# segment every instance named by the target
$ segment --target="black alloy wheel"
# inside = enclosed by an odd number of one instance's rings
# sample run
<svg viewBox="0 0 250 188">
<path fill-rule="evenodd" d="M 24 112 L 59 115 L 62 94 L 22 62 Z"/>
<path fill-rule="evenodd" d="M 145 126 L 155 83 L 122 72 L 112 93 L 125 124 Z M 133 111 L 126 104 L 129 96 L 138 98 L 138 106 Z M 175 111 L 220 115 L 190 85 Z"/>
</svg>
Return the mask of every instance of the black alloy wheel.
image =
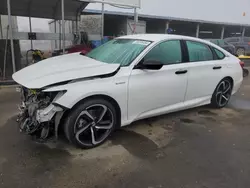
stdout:
<svg viewBox="0 0 250 188">
<path fill-rule="evenodd" d="M 230 99 L 232 91 L 232 86 L 233 88 L 231 81 L 228 79 L 223 79 L 218 85 L 212 97 L 212 99 L 211 103 L 214 107 L 218 108 L 222 108 L 225 107 L 228 103 Z"/>
<path fill-rule="evenodd" d="M 65 134 L 69 141 L 82 148 L 89 149 L 97 146 L 105 142 L 106 140 L 111 134 L 115 128 L 117 123 L 117 117 L 115 109 L 112 104 L 105 100 L 101 99 L 93 99 L 87 101 L 80 105 L 71 112 L 66 119 L 66 122 L 64 128 Z"/>
</svg>

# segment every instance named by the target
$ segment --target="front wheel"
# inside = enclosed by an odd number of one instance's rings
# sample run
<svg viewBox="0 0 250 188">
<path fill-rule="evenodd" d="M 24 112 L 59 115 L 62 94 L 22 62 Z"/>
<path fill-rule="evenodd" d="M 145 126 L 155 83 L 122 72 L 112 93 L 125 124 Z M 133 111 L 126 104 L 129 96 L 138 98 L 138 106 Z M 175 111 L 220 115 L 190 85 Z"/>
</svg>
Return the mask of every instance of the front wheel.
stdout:
<svg viewBox="0 0 250 188">
<path fill-rule="evenodd" d="M 232 91 L 233 86 L 231 81 L 228 79 L 223 79 L 218 85 L 215 90 L 212 97 L 211 104 L 213 107 L 217 108 L 221 108 L 225 107 L 228 103 L 230 99 Z"/>
<path fill-rule="evenodd" d="M 103 99 L 91 99 L 85 101 L 74 108 L 72 110 L 67 117 L 64 126 L 64 131 L 67 138 L 70 142 L 82 148 L 87 149 L 93 148 L 104 143 L 111 134 L 115 128 L 117 124 L 117 117 L 115 109 L 113 105 L 109 102 Z"/>
</svg>

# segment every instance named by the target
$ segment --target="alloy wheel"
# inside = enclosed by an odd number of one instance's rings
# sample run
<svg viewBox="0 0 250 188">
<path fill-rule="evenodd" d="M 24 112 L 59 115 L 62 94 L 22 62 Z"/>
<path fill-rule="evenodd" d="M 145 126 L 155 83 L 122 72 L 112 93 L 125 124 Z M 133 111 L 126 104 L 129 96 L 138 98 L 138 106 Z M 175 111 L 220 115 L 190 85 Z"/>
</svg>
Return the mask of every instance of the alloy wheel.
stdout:
<svg viewBox="0 0 250 188">
<path fill-rule="evenodd" d="M 216 100 L 217 104 L 221 107 L 225 106 L 228 102 L 230 98 L 231 94 L 232 88 L 230 81 L 226 80 L 223 80 L 225 81 L 222 81 L 219 85 L 217 89 L 216 98 Z"/>
<path fill-rule="evenodd" d="M 239 48 L 236 53 L 238 56 L 245 55 L 245 50 L 243 48 Z"/>
<path fill-rule="evenodd" d="M 74 127 L 74 131 L 75 137 L 79 143 L 80 143 L 87 146 L 94 146 L 99 144 L 105 140 L 110 134 L 112 131 L 114 124 L 114 115 L 110 109 L 106 106 L 102 104 L 96 104 L 88 107 L 80 113 L 76 119 Z"/>
</svg>

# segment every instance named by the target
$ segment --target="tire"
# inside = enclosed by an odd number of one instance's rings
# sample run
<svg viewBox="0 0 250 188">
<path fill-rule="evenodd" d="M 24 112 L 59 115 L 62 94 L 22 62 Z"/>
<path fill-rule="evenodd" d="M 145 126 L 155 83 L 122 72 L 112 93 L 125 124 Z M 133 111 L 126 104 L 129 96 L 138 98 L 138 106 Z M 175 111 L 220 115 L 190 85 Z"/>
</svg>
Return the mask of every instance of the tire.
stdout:
<svg viewBox="0 0 250 188">
<path fill-rule="evenodd" d="M 236 53 L 238 57 L 242 55 L 245 55 L 245 49 L 243 48 L 238 48 L 236 52 Z"/>
<path fill-rule="evenodd" d="M 228 103 L 230 99 L 233 87 L 233 85 L 230 79 L 226 78 L 221 81 L 220 82 L 217 86 L 212 96 L 211 102 L 211 106 L 215 108 L 221 108 L 225 107 Z"/>
<path fill-rule="evenodd" d="M 243 68 L 243 77 L 247 77 L 249 74 L 249 73 L 248 69 Z"/>
<path fill-rule="evenodd" d="M 116 112 L 115 107 L 109 102 L 103 99 L 99 98 L 94 98 L 85 101 L 79 104 L 71 110 L 65 120 L 64 127 L 64 132 L 67 139 L 76 146 L 84 149 L 88 149 L 96 147 L 104 143 L 112 133 L 118 124 L 118 116 Z"/>
</svg>

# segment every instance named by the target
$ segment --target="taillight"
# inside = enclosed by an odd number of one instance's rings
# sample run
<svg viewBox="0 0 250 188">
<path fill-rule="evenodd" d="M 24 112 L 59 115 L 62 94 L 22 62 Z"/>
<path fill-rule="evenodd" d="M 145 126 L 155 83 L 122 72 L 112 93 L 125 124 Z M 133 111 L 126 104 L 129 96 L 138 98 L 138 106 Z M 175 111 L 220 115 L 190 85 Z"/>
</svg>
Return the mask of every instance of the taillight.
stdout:
<svg viewBox="0 0 250 188">
<path fill-rule="evenodd" d="M 242 61 L 239 62 L 239 63 L 242 68 L 244 67 L 245 63 Z"/>
<path fill-rule="evenodd" d="M 250 45 L 250 42 L 248 42 L 248 45 Z"/>
</svg>

